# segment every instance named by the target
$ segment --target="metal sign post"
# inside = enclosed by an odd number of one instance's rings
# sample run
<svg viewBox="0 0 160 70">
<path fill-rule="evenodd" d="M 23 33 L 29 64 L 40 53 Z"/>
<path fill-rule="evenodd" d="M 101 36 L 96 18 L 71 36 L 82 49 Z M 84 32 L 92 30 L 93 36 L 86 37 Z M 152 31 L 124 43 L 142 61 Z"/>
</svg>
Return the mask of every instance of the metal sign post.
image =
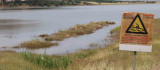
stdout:
<svg viewBox="0 0 160 70">
<path fill-rule="evenodd" d="M 137 52 L 135 50 L 134 52 L 133 63 L 133 70 L 135 70 L 136 66 L 136 56 Z"/>
</svg>

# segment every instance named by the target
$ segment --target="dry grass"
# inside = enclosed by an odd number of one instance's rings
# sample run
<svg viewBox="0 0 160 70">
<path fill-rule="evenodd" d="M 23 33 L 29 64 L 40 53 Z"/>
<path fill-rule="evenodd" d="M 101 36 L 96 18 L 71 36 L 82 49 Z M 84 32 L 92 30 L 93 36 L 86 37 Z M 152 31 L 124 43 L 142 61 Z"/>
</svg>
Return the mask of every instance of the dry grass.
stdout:
<svg viewBox="0 0 160 70">
<path fill-rule="evenodd" d="M 29 41 L 21 43 L 21 45 L 19 46 L 24 47 L 30 49 L 34 49 L 43 48 L 47 48 L 51 46 L 55 46 L 59 44 L 57 43 L 53 43 L 46 41 L 36 40 L 32 40 L 30 41 Z"/>
<path fill-rule="evenodd" d="M 118 45 L 119 47 L 119 41 L 120 27 L 118 27 L 111 31 L 113 40 L 114 39 L 115 41 L 116 39 L 116 43 L 108 46 L 104 48 L 100 48 L 96 49 L 93 50 L 97 52 L 95 54 L 89 55 L 83 59 L 79 60 L 77 60 L 71 65 L 73 66 L 68 67 L 68 70 L 132 70 L 133 58 L 133 52 L 127 51 L 119 51 Z M 139 52 L 137 53 L 137 57 L 136 70 L 160 70 L 160 57 L 159 53 L 160 47 L 160 19 L 156 19 L 155 21 L 154 28 L 153 45 L 153 48 L 151 53 Z M 85 51 L 81 51 L 81 53 L 83 52 Z M 87 49 L 85 52 L 88 51 Z M 91 51 L 90 49 L 89 51 Z"/>
<path fill-rule="evenodd" d="M 33 64 L 23 59 L 23 57 L 21 55 L 14 52 L 0 52 L 0 70 L 49 70 L 45 68 L 43 68 L 35 64 Z"/>
<path fill-rule="evenodd" d="M 86 34 L 90 34 L 99 29 L 103 28 L 103 27 L 108 25 L 109 24 L 116 24 L 114 22 L 110 22 L 106 21 L 107 22 L 92 22 L 89 24 L 85 24 L 81 25 L 77 24 L 77 25 L 69 29 L 65 30 L 61 30 L 58 32 L 48 36 L 46 34 L 45 36 L 41 35 L 39 36 L 43 37 L 41 36 L 45 37 L 46 42 L 47 41 L 59 41 L 63 40 L 67 38 L 74 37 Z"/>
</svg>

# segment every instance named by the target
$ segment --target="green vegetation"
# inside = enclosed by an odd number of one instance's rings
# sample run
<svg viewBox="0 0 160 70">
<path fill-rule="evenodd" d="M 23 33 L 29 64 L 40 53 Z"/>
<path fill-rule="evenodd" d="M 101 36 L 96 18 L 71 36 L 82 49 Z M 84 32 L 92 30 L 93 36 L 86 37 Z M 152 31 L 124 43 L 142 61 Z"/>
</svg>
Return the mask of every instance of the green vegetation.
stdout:
<svg viewBox="0 0 160 70">
<path fill-rule="evenodd" d="M 3 3 L 3 5 L 10 6 L 20 6 L 26 4 L 24 5 L 35 6 L 50 6 L 52 2 L 49 0 L 29 0 L 23 1 L 19 0 L 11 1 L 6 1 L 4 0 Z"/>
<path fill-rule="evenodd" d="M 100 46 L 96 43 L 90 43 L 89 46 L 91 48 L 95 48 Z"/>
<path fill-rule="evenodd" d="M 45 6 L 49 6 L 47 7 L 52 6 L 58 6 L 61 5 L 59 6 L 72 5 L 76 5 L 81 4 L 81 1 L 79 0 L 23 0 L 25 1 L 17 0 L 14 1 L 10 0 L 12 1 L 3 0 L 1 3 L 1 5 L 12 7 L 15 6 L 42 6 L 40 7 Z M 82 4 L 86 4 L 88 3 L 84 3 Z"/>
<path fill-rule="evenodd" d="M 1 5 L 4 7 L 15 7 L 20 6 L 24 8 L 29 7 L 27 6 L 36 7 L 41 7 L 46 6 L 44 7 L 57 6 L 61 6 L 76 5 L 90 5 L 105 4 L 105 2 L 107 6 L 107 3 L 119 3 L 117 4 L 122 3 L 156 3 L 156 1 L 124 1 L 110 0 L 84 0 L 86 1 L 82 0 L 23 0 L 25 1 L 19 0 L 2 0 L 2 2 L 0 2 L 0 6 Z"/>
<path fill-rule="evenodd" d="M 120 30 L 121 27 L 119 27 L 121 26 L 117 27 L 110 31 L 111 34 L 119 32 L 119 33 L 121 32 L 117 30 Z"/>
<path fill-rule="evenodd" d="M 99 29 L 103 28 L 103 27 L 108 25 L 109 24 L 116 24 L 114 22 L 110 22 L 106 21 L 107 22 L 91 22 L 90 24 L 86 24 L 80 25 L 79 24 L 67 30 L 63 30 L 62 32 L 62 30 L 58 32 L 48 36 L 39 35 L 46 38 L 44 39 L 47 41 L 61 41 L 67 38 L 78 36 L 86 34 L 90 34 Z"/>
<path fill-rule="evenodd" d="M 24 47 L 30 49 L 44 48 L 46 48 L 52 46 L 57 46 L 58 45 L 57 41 L 56 43 L 46 42 L 48 41 L 43 41 L 36 39 L 38 40 L 33 40 L 21 43 L 20 47 Z"/>
<path fill-rule="evenodd" d="M 119 42 L 120 35 L 120 31 L 119 31 L 121 27 L 119 27 L 121 26 L 117 27 L 110 31 L 111 37 L 111 42 L 115 43 Z"/>
<path fill-rule="evenodd" d="M 6 51 L 8 52 L 0 52 L 0 70 L 47 70 L 49 69 L 45 68 L 42 67 L 29 62 L 24 59 L 23 60 L 23 56 L 21 54 L 10 51 Z"/>
<path fill-rule="evenodd" d="M 85 58 L 92 55 L 92 54 L 96 53 L 96 50 L 92 49 L 87 49 L 89 50 L 81 50 L 84 52 L 81 52 L 75 53 L 74 57 L 81 59 Z"/>
<path fill-rule="evenodd" d="M 72 59 L 67 56 L 57 56 L 53 57 L 53 56 L 42 55 L 38 55 L 30 53 L 23 53 L 24 59 L 25 59 L 30 62 L 38 65 L 43 67 L 51 69 L 52 68 L 66 68 L 68 66 L 72 63 Z"/>
</svg>

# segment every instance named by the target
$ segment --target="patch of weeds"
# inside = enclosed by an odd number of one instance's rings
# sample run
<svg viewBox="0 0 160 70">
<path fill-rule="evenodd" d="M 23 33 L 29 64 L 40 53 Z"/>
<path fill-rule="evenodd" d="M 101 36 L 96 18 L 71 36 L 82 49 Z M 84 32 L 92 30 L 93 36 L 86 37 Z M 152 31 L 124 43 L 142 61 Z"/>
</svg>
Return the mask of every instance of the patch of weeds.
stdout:
<svg viewBox="0 0 160 70">
<path fill-rule="evenodd" d="M 81 59 L 85 58 L 92 55 L 92 54 L 96 53 L 96 50 L 92 49 L 87 49 L 89 50 L 83 50 L 80 52 L 75 54 L 75 57 Z"/>
<path fill-rule="evenodd" d="M 98 47 L 98 44 L 96 43 L 92 43 L 88 45 L 92 48 Z"/>
<path fill-rule="evenodd" d="M 110 31 L 111 34 L 116 33 L 120 33 L 120 30 L 121 26 L 119 26 Z"/>
<path fill-rule="evenodd" d="M 78 58 L 82 59 L 87 57 L 88 55 L 87 54 L 82 52 L 83 53 L 78 53 L 74 56 L 77 58 Z"/>
<path fill-rule="evenodd" d="M 30 49 L 44 48 L 46 48 L 52 46 L 57 46 L 59 44 L 57 43 L 53 43 L 45 41 L 43 41 L 36 39 L 38 40 L 33 40 L 21 43 L 21 45 L 19 46 L 24 47 Z"/>
<path fill-rule="evenodd" d="M 51 69 L 52 68 L 65 68 L 71 64 L 72 63 L 72 59 L 67 56 L 54 56 L 56 57 L 52 56 L 42 55 L 38 55 L 30 53 L 23 53 L 24 59 L 25 59 L 30 62 L 33 63 L 34 63 L 40 66 L 44 66 L 43 67 Z"/>
</svg>

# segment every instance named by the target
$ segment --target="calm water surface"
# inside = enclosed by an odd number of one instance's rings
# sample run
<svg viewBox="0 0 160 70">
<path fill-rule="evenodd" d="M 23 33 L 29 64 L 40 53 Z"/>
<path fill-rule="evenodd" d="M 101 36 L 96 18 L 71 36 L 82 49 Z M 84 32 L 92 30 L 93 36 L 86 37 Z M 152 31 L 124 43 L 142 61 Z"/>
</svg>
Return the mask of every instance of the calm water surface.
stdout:
<svg viewBox="0 0 160 70">
<path fill-rule="evenodd" d="M 71 53 L 81 49 L 85 49 L 90 48 L 89 45 L 91 43 L 102 43 L 102 46 L 104 46 L 104 43 L 108 45 L 109 41 L 110 30 L 120 25 L 121 23 L 122 12 L 136 12 L 153 13 L 155 14 L 155 18 L 158 18 L 160 15 L 160 4 L 142 4 L 138 5 L 111 5 L 91 6 L 82 6 L 62 7 L 57 7 L 53 9 L 30 10 L 0 10 L 0 49 L 1 51 L 6 50 L 13 50 L 19 52 L 25 51 L 27 49 L 23 48 L 19 49 L 16 49 L 10 48 L 17 45 L 25 41 L 36 39 L 36 36 L 42 34 L 51 34 L 60 30 L 66 29 L 71 27 L 77 24 L 87 24 L 92 21 L 113 21 L 117 23 L 114 25 L 110 25 L 104 28 L 99 30 L 92 34 L 69 38 L 70 39 L 65 39 L 64 41 L 60 42 L 60 45 L 56 47 L 52 47 L 44 49 L 29 50 L 29 51 L 41 54 L 43 54 L 46 49 L 46 54 L 54 54 Z M 108 40 L 103 40 L 106 38 Z M 8 48 L 3 48 L 3 47 L 7 47 Z"/>
</svg>

